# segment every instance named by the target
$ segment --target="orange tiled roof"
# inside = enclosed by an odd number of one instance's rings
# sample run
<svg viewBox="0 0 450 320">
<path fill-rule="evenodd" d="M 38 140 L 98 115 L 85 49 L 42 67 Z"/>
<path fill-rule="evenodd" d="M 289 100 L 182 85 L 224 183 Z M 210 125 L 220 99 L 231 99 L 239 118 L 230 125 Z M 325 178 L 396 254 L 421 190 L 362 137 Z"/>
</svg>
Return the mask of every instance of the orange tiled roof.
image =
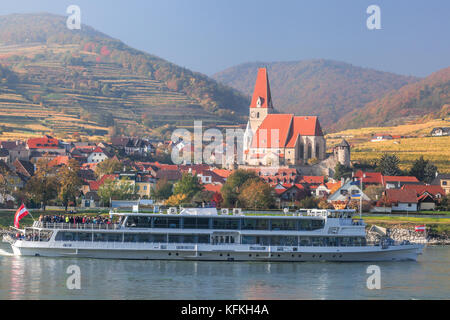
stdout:
<svg viewBox="0 0 450 320">
<path fill-rule="evenodd" d="M 410 185 L 406 184 L 404 185 L 403 185 L 402 189 L 409 190 L 413 190 L 418 194 L 416 195 L 421 195 L 427 192 L 433 196 L 434 197 L 438 194 L 445 195 L 445 192 L 441 186 L 437 185 Z"/>
<path fill-rule="evenodd" d="M 207 184 L 203 186 L 206 191 L 210 191 L 220 193 L 222 186 L 221 184 Z"/>
<path fill-rule="evenodd" d="M 69 157 L 67 156 L 56 156 L 55 158 L 51 160 L 48 164 L 50 167 L 62 165 L 67 165 L 69 161 Z"/>
<path fill-rule="evenodd" d="M 417 203 L 418 201 L 416 193 L 414 190 L 396 189 L 387 189 L 386 192 L 386 197 L 389 202 L 404 203 Z"/>
<path fill-rule="evenodd" d="M 256 132 L 252 140 L 251 148 L 272 148 L 283 147 L 286 145 L 291 126 L 293 115 L 291 114 L 269 114 L 264 120 L 259 127 Z M 278 133 L 278 140 L 272 141 L 272 136 L 275 138 Z"/>
<path fill-rule="evenodd" d="M 227 178 L 230 174 L 231 176 L 232 171 L 231 170 L 221 169 L 217 169 L 217 168 L 213 170 L 212 171 L 223 178 Z"/>
<path fill-rule="evenodd" d="M 58 148 L 58 144 L 59 144 L 58 140 L 52 137 L 48 136 L 45 136 L 41 138 L 34 138 L 28 139 L 27 144 L 28 148 L 31 149 L 42 149 L 40 148 L 49 149 L 54 149 Z"/>
</svg>

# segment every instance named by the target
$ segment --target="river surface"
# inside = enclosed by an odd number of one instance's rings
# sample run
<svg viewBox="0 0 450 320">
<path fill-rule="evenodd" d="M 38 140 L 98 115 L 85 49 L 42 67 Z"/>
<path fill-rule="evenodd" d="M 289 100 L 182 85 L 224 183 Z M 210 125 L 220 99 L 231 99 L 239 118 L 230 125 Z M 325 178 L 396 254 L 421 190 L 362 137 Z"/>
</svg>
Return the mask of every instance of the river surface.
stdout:
<svg viewBox="0 0 450 320">
<path fill-rule="evenodd" d="M 313 263 L 217 262 L 160 261 L 107 260 L 93 259 L 26 257 L 7 256 L 4 251 L 0 258 L 0 299 L 450 299 L 450 246 L 427 247 L 417 262 L 384 262 L 374 263 L 380 267 L 381 275 L 381 289 L 367 289 L 367 267 L 373 263 Z M 66 281 L 73 279 L 67 272 L 68 267 L 74 265 L 79 266 L 81 289 L 68 289 Z"/>
</svg>

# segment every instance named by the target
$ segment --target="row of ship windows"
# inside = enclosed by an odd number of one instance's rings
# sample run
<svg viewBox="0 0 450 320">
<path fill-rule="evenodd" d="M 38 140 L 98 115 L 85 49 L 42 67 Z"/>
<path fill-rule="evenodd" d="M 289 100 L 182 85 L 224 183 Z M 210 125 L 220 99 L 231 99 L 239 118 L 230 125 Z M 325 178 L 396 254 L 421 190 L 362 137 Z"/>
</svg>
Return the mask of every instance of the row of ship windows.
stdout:
<svg viewBox="0 0 450 320">
<path fill-rule="evenodd" d="M 304 231 L 322 229 L 324 226 L 324 220 L 320 219 L 263 219 L 241 218 L 197 218 L 175 217 L 171 218 L 161 217 L 136 217 L 128 216 L 126 223 L 126 227 L 133 228 L 171 228 L 194 229 L 213 229 L 236 230 L 274 230 L 297 231 Z"/>
<path fill-rule="evenodd" d="M 210 235 L 199 235 L 195 234 L 183 235 L 153 234 L 96 233 L 76 232 L 58 232 L 55 239 L 57 241 L 83 241 L 106 242 L 156 243 L 192 243 L 197 244 L 222 243 L 220 244 L 228 243 L 232 244 L 235 243 L 235 238 L 231 236 L 224 237 L 218 241 L 217 237 L 210 240 Z M 343 246 L 366 245 L 365 238 L 361 237 L 338 237 L 282 236 L 241 236 L 241 244 L 253 245 L 272 246 Z"/>
</svg>

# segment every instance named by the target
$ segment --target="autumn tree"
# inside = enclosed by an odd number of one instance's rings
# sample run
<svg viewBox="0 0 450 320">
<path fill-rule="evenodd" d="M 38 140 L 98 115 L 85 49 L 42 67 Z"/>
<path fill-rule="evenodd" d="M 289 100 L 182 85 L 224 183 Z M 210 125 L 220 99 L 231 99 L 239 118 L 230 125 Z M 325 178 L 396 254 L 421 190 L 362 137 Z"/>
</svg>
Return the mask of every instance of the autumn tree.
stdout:
<svg viewBox="0 0 450 320">
<path fill-rule="evenodd" d="M 152 191 L 153 198 L 157 200 L 161 200 L 168 199 L 173 193 L 173 184 L 167 181 L 169 180 L 166 179 L 161 179 L 157 181 L 155 186 L 153 190 Z"/>
<path fill-rule="evenodd" d="M 250 180 L 257 180 L 261 179 L 252 171 L 240 169 L 233 172 L 227 179 L 221 190 L 221 192 L 223 199 L 224 206 L 233 207 L 237 206 L 238 202 L 238 198 L 243 185 Z"/>
<path fill-rule="evenodd" d="M 381 199 L 384 191 L 385 190 L 383 186 L 381 185 L 368 185 L 364 190 L 364 194 L 365 194 L 372 200 L 377 200 Z"/>
<path fill-rule="evenodd" d="M 105 160 L 97 165 L 95 169 L 95 173 L 97 177 L 97 178 L 101 178 L 103 175 L 108 174 L 112 174 L 117 171 L 120 171 L 122 168 L 122 162 L 120 161 L 116 158 L 111 158 Z"/>
<path fill-rule="evenodd" d="M 238 197 L 239 204 L 246 208 L 265 209 L 272 208 L 275 203 L 274 195 L 273 194 L 274 190 L 269 184 L 262 180 L 258 179 L 249 179 L 242 187 L 240 193 Z"/>
<path fill-rule="evenodd" d="M 57 196 L 58 192 L 58 182 L 55 169 L 49 166 L 49 160 L 45 159 L 39 159 L 36 165 L 36 171 L 35 173 L 26 184 L 25 189 L 26 192 L 32 200 L 36 203 L 41 203 L 44 210 L 49 201 L 53 199 Z"/>
<path fill-rule="evenodd" d="M 182 177 L 179 181 L 175 183 L 173 190 L 173 195 L 182 194 L 186 195 L 187 200 L 190 201 L 195 194 L 200 191 L 203 190 L 203 186 L 201 185 L 197 176 L 198 175 L 193 175 L 190 173 L 183 173 Z"/>
<path fill-rule="evenodd" d="M 192 202 L 202 204 L 207 204 L 211 202 L 212 202 L 213 198 L 215 193 L 213 191 L 203 190 L 198 192 L 193 196 L 192 201 Z"/>
<path fill-rule="evenodd" d="M 76 204 L 76 199 L 80 193 L 80 189 L 82 182 L 79 176 L 79 163 L 74 159 L 70 159 L 67 165 L 62 166 L 58 171 L 58 198 L 62 203 L 66 211 L 70 201 Z"/>
</svg>

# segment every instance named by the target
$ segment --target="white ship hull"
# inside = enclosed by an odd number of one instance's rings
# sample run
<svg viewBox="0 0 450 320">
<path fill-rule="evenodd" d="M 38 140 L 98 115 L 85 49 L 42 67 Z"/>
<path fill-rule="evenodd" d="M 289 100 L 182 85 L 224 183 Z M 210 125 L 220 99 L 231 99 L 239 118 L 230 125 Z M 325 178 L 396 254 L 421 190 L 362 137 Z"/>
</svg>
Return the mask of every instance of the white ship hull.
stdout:
<svg viewBox="0 0 450 320">
<path fill-rule="evenodd" d="M 74 242 L 68 243 L 58 243 L 17 241 L 11 246 L 15 255 L 24 256 L 94 258 L 115 259 L 158 260 L 184 260 L 207 261 L 285 261 L 294 262 L 317 261 L 359 261 L 363 262 L 376 261 L 400 261 L 409 260 L 416 261 L 418 256 L 422 251 L 424 245 L 418 244 L 395 245 L 384 248 L 377 246 L 327 247 L 304 246 L 294 247 L 238 245 L 200 245 L 145 243 L 141 244 L 107 243 Z"/>
</svg>

